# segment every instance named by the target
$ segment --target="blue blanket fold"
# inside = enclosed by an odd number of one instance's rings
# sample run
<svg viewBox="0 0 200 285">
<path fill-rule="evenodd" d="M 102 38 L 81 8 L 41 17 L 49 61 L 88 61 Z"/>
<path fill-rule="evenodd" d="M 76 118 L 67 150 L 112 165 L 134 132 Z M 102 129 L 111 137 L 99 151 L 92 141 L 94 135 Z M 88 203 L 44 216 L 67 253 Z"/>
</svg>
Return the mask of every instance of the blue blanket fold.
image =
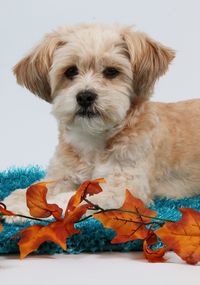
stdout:
<svg viewBox="0 0 200 285">
<path fill-rule="evenodd" d="M 115 235 L 115 232 L 111 229 L 104 229 L 100 222 L 94 219 L 90 219 L 75 225 L 81 230 L 81 234 L 76 234 L 67 239 L 67 253 L 95 252 L 102 251 L 138 251 L 142 249 L 142 241 L 140 240 L 133 241 L 122 244 L 111 244 L 110 242 Z M 25 188 L 27 187 L 36 181 L 40 180 L 45 177 L 45 172 L 40 166 L 31 166 L 24 168 L 11 168 L 0 173 L 0 200 L 2 200 L 14 190 L 20 188 Z M 181 215 L 177 208 L 182 207 L 186 207 L 195 209 L 200 211 L 200 194 L 194 197 L 176 200 L 155 198 L 154 205 L 150 208 L 157 211 L 159 217 L 167 219 L 178 220 Z M 22 225 L 16 224 L 7 224 L 3 222 L 4 231 L 0 233 L 0 254 L 16 253 L 20 252 L 17 245 L 18 239 L 9 240 L 9 238 L 16 234 L 20 230 L 37 222 L 30 221 Z M 37 251 L 36 254 L 51 254 L 64 252 L 59 246 L 58 246 L 51 242 L 44 242 Z"/>
</svg>

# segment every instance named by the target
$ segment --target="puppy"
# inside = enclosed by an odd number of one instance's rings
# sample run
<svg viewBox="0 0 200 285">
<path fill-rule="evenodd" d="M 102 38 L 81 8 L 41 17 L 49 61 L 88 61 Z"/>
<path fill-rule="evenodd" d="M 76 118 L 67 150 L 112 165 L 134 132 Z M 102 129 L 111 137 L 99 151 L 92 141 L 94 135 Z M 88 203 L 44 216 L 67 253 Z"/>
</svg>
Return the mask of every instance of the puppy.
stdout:
<svg viewBox="0 0 200 285">
<path fill-rule="evenodd" d="M 153 40 L 145 34 L 133 30 L 129 27 L 110 25 L 90 24 L 61 28 L 47 35 L 37 47 L 20 61 L 14 68 L 18 83 L 27 88 L 36 95 L 52 104 L 52 113 L 57 120 L 59 132 L 58 144 L 53 157 L 50 162 L 45 179 L 57 181 L 49 188 L 48 201 L 58 203 L 61 207 L 65 208 L 67 202 L 79 184 L 86 180 L 102 177 L 106 178 L 107 182 L 102 193 L 90 199 L 104 208 L 119 207 L 123 202 L 125 188 L 129 189 L 134 196 L 138 197 L 148 205 L 155 196 L 175 198 L 182 198 L 200 193 L 200 100 L 193 100 L 175 103 L 165 103 L 149 102 L 156 80 L 166 72 L 175 55 L 173 50 Z M 28 214 L 26 207 L 25 190 L 17 190 L 3 201 L 9 209 L 22 214 Z"/>
</svg>

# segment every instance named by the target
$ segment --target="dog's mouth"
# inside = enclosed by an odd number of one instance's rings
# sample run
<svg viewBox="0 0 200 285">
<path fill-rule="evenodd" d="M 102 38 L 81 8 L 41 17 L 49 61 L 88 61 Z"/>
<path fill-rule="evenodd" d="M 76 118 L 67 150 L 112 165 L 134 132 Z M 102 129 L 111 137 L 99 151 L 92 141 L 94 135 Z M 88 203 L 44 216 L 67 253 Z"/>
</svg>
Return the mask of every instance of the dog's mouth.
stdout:
<svg viewBox="0 0 200 285">
<path fill-rule="evenodd" d="M 96 110 L 92 110 L 89 108 L 81 108 L 76 112 L 76 116 L 88 118 L 90 119 L 96 117 L 100 116 L 100 113 Z"/>
</svg>

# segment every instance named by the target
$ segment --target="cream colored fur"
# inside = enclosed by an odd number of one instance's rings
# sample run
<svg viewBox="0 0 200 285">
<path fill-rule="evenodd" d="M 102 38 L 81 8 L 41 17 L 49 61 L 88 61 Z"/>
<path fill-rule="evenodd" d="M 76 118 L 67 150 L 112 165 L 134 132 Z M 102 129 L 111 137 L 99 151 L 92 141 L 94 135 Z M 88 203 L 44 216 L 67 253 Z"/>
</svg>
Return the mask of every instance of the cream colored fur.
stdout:
<svg viewBox="0 0 200 285">
<path fill-rule="evenodd" d="M 56 202 L 65 208 L 67 202 L 78 185 L 85 180 L 103 177 L 107 180 L 104 192 L 90 199 L 104 208 L 118 207 L 122 204 L 125 189 L 128 189 L 147 204 L 151 202 L 155 196 L 182 198 L 200 193 L 200 100 L 193 100 L 175 103 L 158 103 L 149 101 L 156 80 L 167 71 L 169 65 L 175 55 L 174 51 L 153 40 L 144 34 L 133 30 L 129 27 L 110 25 L 89 24 L 61 28 L 50 34 L 27 56 L 15 66 L 14 71 L 19 83 L 27 87 L 34 93 L 52 104 L 52 113 L 58 121 L 59 137 L 58 144 L 53 157 L 50 162 L 46 179 L 58 181 L 49 188 L 48 201 Z M 98 95 L 92 109 L 100 115 L 90 118 L 77 116 L 78 105 L 76 99 L 78 92 L 90 89 Z M 25 190 L 17 190 L 4 200 L 8 208 L 18 213 L 28 214 L 25 206 Z M 103 77 L 103 70 L 107 67 L 114 67 L 120 72 L 116 78 L 110 79 Z M 66 78 L 65 71 L 71 66 L 77 66 L 79 73 L 73 80 Z"/>
</svg>

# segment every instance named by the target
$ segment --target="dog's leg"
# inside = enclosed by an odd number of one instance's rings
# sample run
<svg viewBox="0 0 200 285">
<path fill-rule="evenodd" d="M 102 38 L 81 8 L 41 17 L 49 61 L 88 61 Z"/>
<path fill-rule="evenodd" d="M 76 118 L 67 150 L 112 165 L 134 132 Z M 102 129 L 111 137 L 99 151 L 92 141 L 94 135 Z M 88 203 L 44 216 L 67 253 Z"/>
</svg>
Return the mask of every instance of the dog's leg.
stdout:
<svg viewBox="0 0 200 285">
<path fill-rule="evenodd" d="M 23 215 L 30 216 L 28 207 L 26 205 L 26 189 L 18 189 L 13 192 L 3 200 L 3 202 L 6 206 L 7 209 L 17 214 Z M 4 220 L 9 223 L 16 222 L 22 222 L 26 220 L 20 217 L 8 216 L 3 216 Z"/>
<path fill-rule="evenodd" d="M 47 196 L 47 201 L 49 204 L 54 203 L 58 204 L 58 206 L 64 210 L 65 210 L 67 204 L 70 198 L 74 193 L 72 190 L 71 185 L 70 185 L 63 180 L 59 179 L 59 182 L 54 183 L 47 185 L 48 189 Z M 17 214 L 25 215 L 26 216 L 30 216 L 29 210 L 26 203 L 26 190 L 28 189 L 18 189 L 11 193 L 9 196 L 4 199 L 3 203 L 6 205 L 7 209 Z M 26 221 L 28 221 L 24 218 L 11 216 L 5 216 L 4 218 L 6 222 L 11 223 L 15 222 L 18 223 L 22 223 Z M 50 180 L 49 178 L 48 176 L 48 180 Z M 43 180 L 46 181 L 46 179 Z"/>
<path fill-rule="evenodd" d="M 53 157 L 50 162 L 47 172 L 47 176 L 42 180 L 47 181 L 54 181 L 47 185 L 48 190 L 47 197 L 47 203 L 55 203 L 59 205 L 64 211 L 70 198 L 74 193 L 77 187 L 80 182 L 79 175 L 79 171 L 83 171 L 84 167 L 86 172 L 89 171 L 87 164 L 77 162 L 77 155 L 72 149 L 71 147 L 66 144 L 62 147 L 58 147 Z M 29 211 L 26 205 L 26 189 L 19 189 L 12 193 L 7 197 L 3 201 L 7 207 L 7 208 L 15 213 L 30 216 Z M 24 222 L 24 219 L 13 217 L 6 216 L 5 218 L 7 222 L 11 222 L 16 221 Z M 75 181 L 76 185 L 71 181 Z M 87 173 L 85 176 L 88 177 Z"/>
</svg>

